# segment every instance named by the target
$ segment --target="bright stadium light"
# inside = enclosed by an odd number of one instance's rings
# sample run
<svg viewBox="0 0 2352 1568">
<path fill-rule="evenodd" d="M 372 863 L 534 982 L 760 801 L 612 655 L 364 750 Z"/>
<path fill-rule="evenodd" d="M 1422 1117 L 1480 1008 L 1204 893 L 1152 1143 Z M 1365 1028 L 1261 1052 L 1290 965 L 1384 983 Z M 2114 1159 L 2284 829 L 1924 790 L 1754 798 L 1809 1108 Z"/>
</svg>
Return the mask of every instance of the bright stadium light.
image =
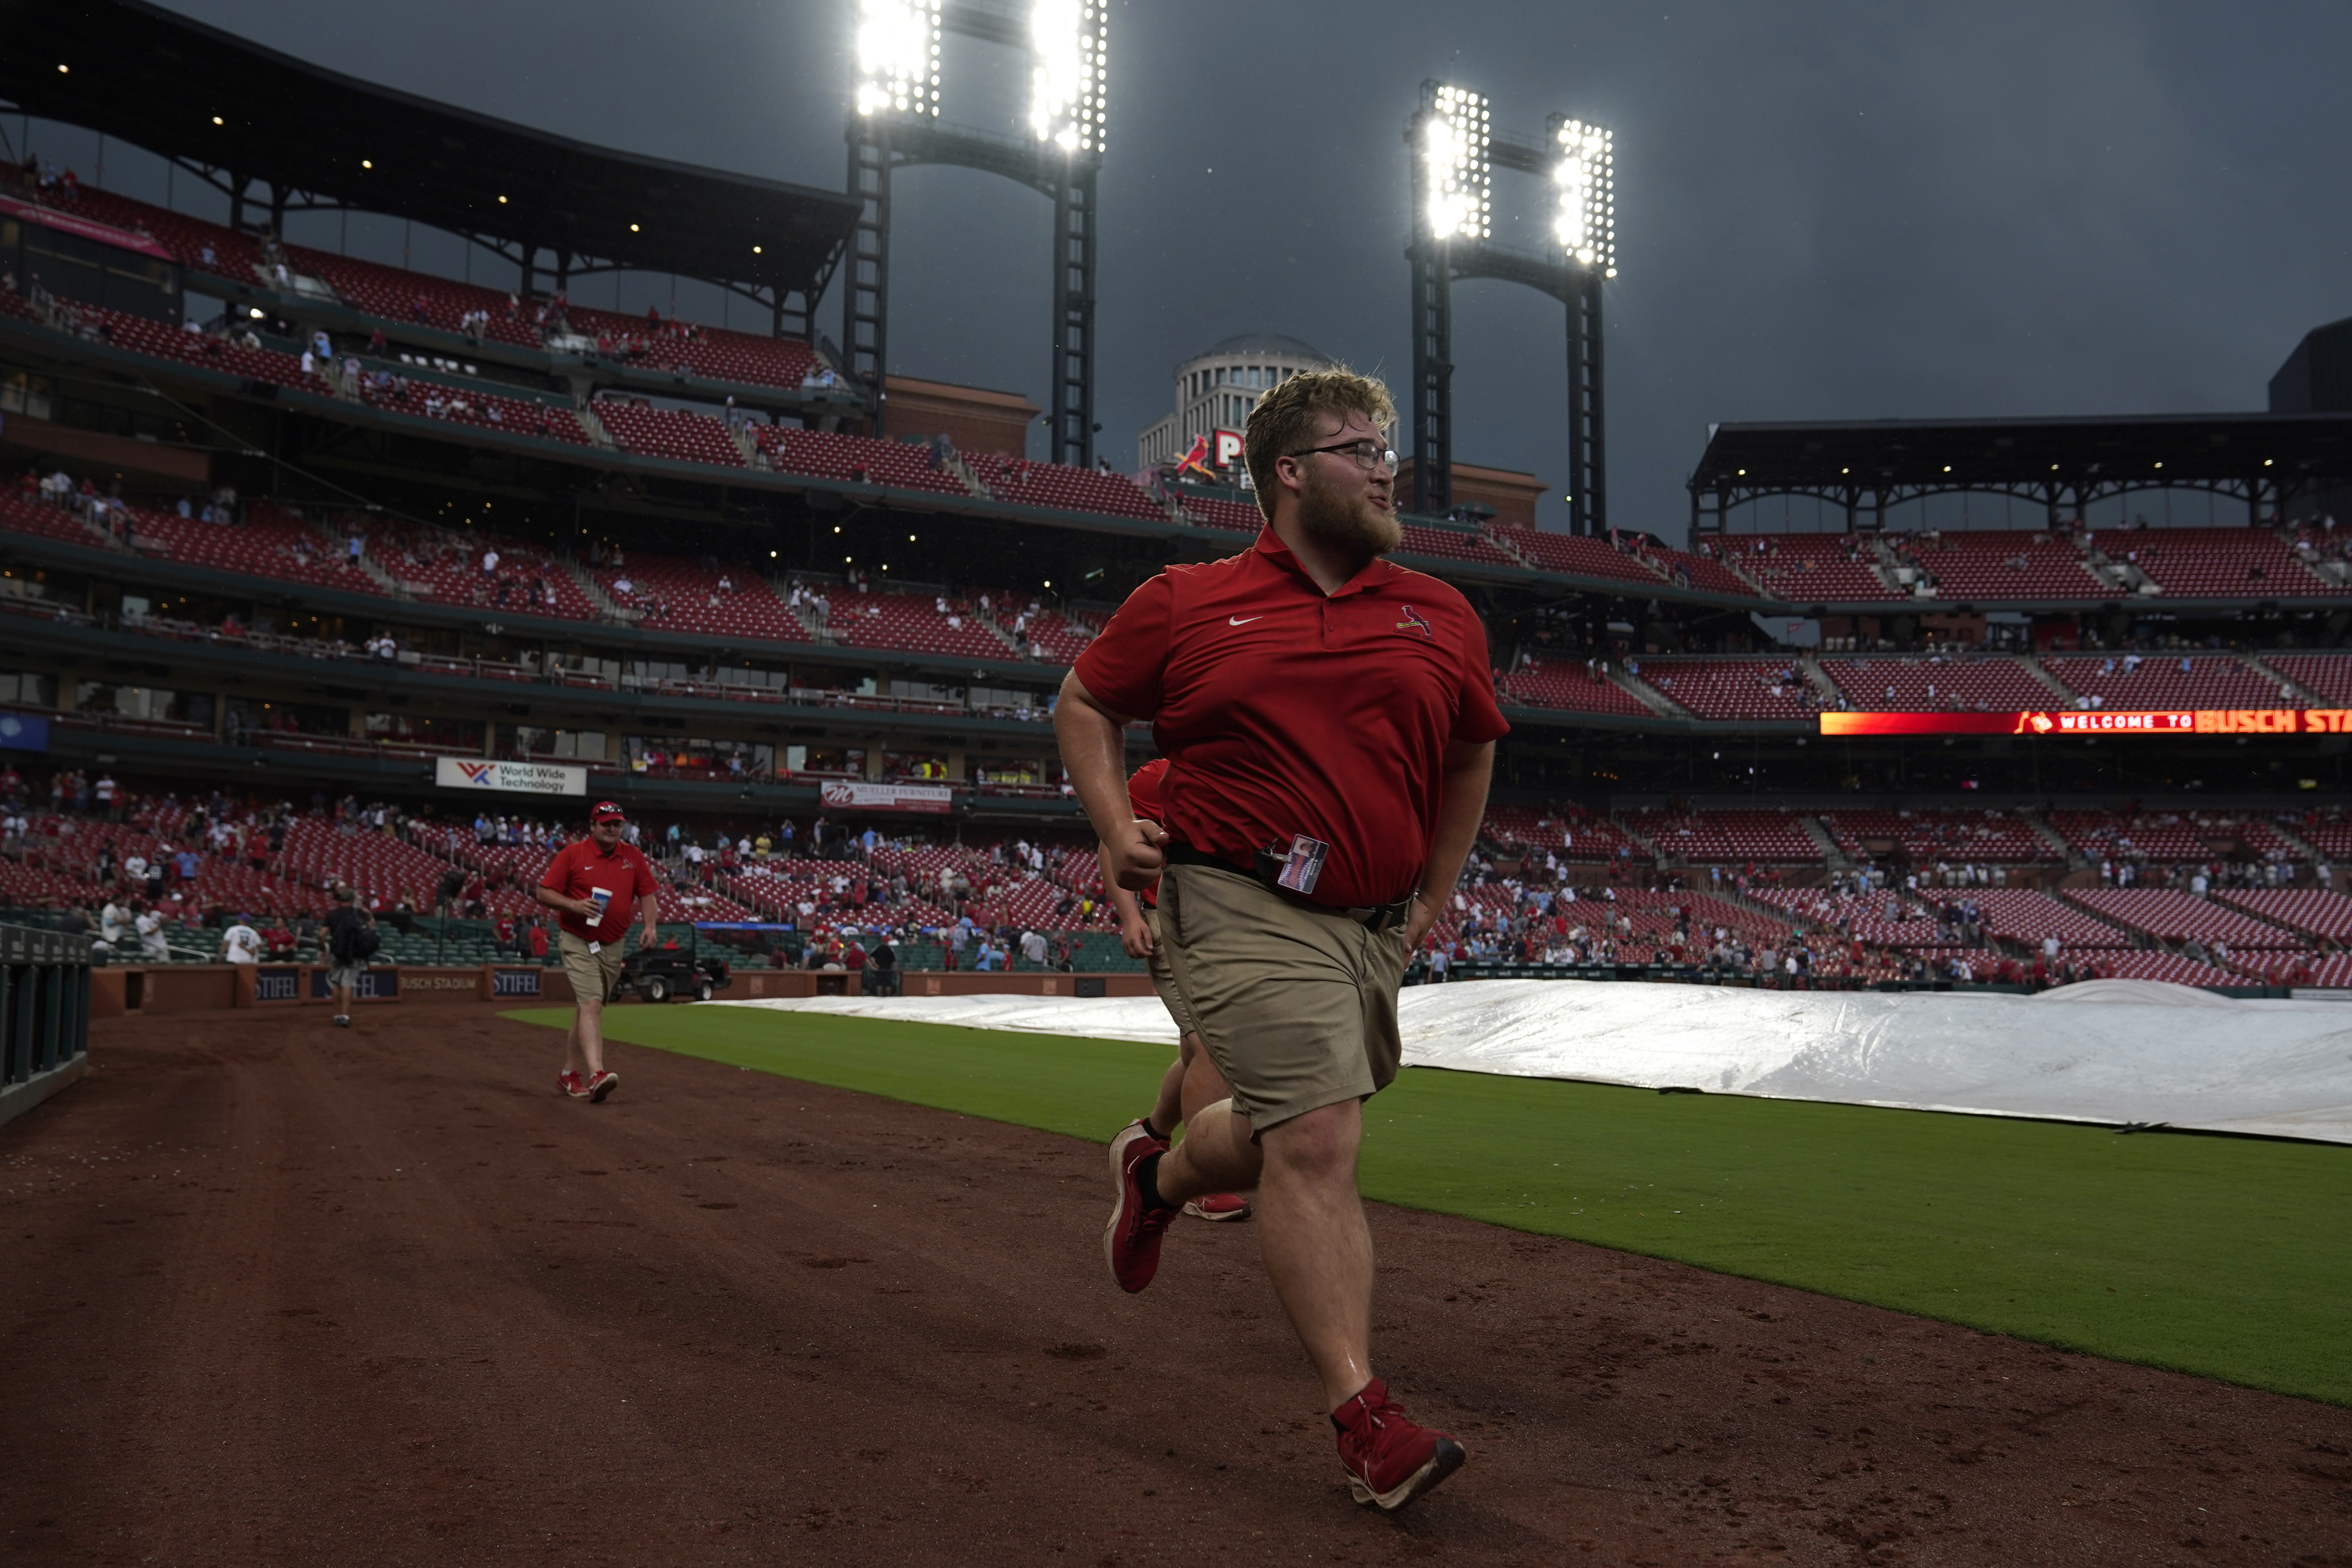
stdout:
<svg viewBox="0 0 2352 1568">
<path fill-rule="evenodd" d="M 1482 94 L 1441 85 L 1435 89 L 1433 105 L 1423 121 L 1422 154 L 1427 168 L 1428 217 L 1433 236 L 1440 240 L 1455 237 L 1482 240 L 1489 237 L 1488 103 Z"/>
<path fill-rule="evenodd" d="M 939 112 L 940 44 L 940 0 L 859 0 L 856 38 L 857 77 L 854 100 L 857 113 L 866 116 L 895 112 L 936 118 Z"/>
<path fill-rule="evenodd" d="M 1574 119 L 1557 121 L 1555 137 L 1559 157 L 1553 174 L 1558 188 L 1557 238 L 1571 258 L 1610 278 L 1616 277 L 1613 214 L 1613 133 Z"/>
<path fill-rule="evenodd" d="M 1100 153 L 1104 151 L 1107 15 L 1106 0 L 1032 0 L 1031 39 L 1034 58 L 1030 121 L 1036 137 L 1071 153 Z"/>
</svg>

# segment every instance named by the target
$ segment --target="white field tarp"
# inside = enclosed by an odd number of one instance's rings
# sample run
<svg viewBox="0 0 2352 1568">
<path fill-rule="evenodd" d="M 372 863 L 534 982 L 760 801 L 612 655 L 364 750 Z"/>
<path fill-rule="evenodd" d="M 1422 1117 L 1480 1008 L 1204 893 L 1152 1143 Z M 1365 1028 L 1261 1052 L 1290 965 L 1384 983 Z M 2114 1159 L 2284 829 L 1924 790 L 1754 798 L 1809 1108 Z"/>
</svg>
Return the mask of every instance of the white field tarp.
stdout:
<svg viewBox="0 0 2352 1568">
<path fill-rule="evenodd" d="M 1788 992 L 1661 984 L 1501 979 L 1408 988 L 1400 1001 L 1406 1064 L 1457 1070 L 1899 1108 L 2242 1132 L 2352 1142 L 2352 1002 L 2232 1000 L 2193 988 L 2154 982 L 2094 981 L 2032 995 Z M 1173 1026 L 1157 997 L 1081 999 L 984 995 L 922 998 L 826 997 L 713 1004 L 1175 1045 Z"/>
</svg>

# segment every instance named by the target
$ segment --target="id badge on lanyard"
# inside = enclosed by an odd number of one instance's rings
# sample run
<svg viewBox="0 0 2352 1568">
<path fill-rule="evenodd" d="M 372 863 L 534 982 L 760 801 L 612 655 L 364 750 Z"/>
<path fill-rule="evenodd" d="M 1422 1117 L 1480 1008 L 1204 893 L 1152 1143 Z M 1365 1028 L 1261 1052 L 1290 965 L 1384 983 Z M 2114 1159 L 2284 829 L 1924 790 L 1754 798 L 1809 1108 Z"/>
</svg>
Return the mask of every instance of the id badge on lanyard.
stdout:
<svg viewBox="0 0 2352 1568">
<path fill-rule="evenodd" d="M 1302 834 L 1294 836 L 1290 849 L 1276 879 L 1279 886 L 1303 895 L 1311 895 L 1330 851 L 1328 844 Z"/>
</svg>

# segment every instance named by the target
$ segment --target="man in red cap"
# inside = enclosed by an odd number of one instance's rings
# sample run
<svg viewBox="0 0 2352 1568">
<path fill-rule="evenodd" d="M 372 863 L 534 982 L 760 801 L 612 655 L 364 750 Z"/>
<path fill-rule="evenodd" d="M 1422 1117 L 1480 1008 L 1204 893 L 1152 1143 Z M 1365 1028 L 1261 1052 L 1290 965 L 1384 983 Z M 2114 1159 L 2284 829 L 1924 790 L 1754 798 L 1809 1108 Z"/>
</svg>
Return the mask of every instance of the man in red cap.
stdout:
<svg viewBox="0 0 2352 1568">
<path fill-rule="evenodd" d="M 566 1059 L 558 1088 L 567 1095 L 601 1103 L 617 1085 L 617 1074 L 604 1068 L 601 1012 L 620 980 L 630 910 L 635 908 L 642 921 L 641 946 L 652 947 L 657 936 L 658 901 L 655 874 L 643 855 L 625 839 L 625 816 L 619 805 L 606 800 L 591 808 L 588 836 L 563 847 L 550 864 L 534 893 L 537 902 L 558 912 L 560 953 L 576 1001 L 575 1020 L 567 1037 Z"/>
</svg>

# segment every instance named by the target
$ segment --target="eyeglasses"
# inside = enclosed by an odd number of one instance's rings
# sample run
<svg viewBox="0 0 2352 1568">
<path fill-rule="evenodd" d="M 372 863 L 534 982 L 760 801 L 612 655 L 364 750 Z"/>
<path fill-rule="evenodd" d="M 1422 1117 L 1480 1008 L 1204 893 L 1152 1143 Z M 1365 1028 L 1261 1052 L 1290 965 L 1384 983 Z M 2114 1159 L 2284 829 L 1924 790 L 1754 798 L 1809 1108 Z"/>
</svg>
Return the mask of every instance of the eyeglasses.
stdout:
<svg viewBox="0 0 2352 1568">
<path fill-rule="evenodd" d="M 1397 470 L 1398 458 L 1394 451 L 1384 447 L 1381 443 L 1368 439 L 1360 439 L 1355 441 L 1301 450 L 1288 455 L 1300 456 L 1314 453 L 1345 453 L 1360 468 L 1369 471 L 1378 466 L 1386 466 L 1392 474 Z"/>
</svg>

